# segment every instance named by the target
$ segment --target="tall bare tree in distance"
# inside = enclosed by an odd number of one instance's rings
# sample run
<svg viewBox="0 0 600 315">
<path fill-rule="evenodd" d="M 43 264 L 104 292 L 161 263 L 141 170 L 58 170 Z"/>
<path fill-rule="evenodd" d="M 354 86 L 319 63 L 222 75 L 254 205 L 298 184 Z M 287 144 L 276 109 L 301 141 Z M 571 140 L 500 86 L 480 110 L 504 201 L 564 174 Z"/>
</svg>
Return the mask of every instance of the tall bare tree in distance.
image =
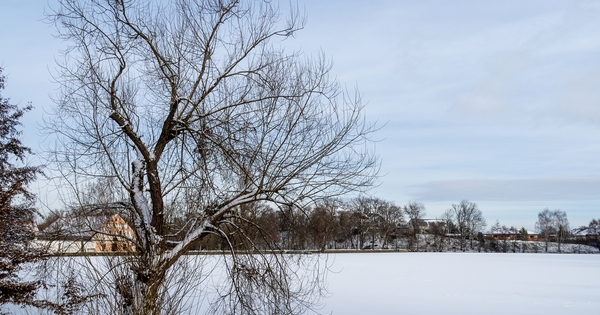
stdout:
<svg viewBox="0 0 600 315">
<path fill-rule="evenodd" d="M 538 220 L 535 225 L 537 230 L 538 230 L 545 241 L 545 251 L 548 252 L 548 244 L 551 238 L 555 238 L 558 243 L 558 252 L 561 252 L 561 245 L 564 240 L 569 234 L 569 223 L 566 212 L 557 209 L 550 211 L 547 207 L 544 210 L 538 213 Z"/>
<path fill-rule="evenodd" d="M 553 232 L 553 216 L 551 211 L 547 208 L 538 213 L 538 220 L 535 225 L 537 230 L 538 230 L 545 241 L 545 252 L 549 251 L 548 250 L 548 244 L 550 240 L 550 237 Z"/>
<path fill-rule="evenodd" d="M 129 196 L 132 207 L 130 215 L 136 232 L 135 245 L 139 253 L 124 260 L 130 272 L 120 276 L 115 286 L 120 290 L 120 311 L 126 314 L 164 314 L 161 303 L 171 294 L 163 285 L 170 269 L 193 245 L 209 235 L 220 236 L 229 246 L 231 262 L 227 264 L 231 288 L 223 297 L 229 304 L 214 309 L 230 313 L 301 313 L 314 286 L 305 285 L 301 276 L 292 272 L 285 256 L 236 254 L 234 241 L 227 233 L 237 229 L 236 221 L 249 218 L 243 215 L 244 205 L 265 201 L 276 206 L 301 206 L 355 191 L 363 191 L 372 184 L 378 169 L 378 160 L 369 149 L 369 137 L 375 127 L 365 121 L 361 99 L 357 92 L 349 93 L 330 77 L 331 64 L 322 56 L 311 58 L 296 52 L 285 52 L 282 42 L 304 27 L 304 19 L 294 7 L 284 19 L 274 1 L 210 0 L 141 1 L 135 0 L 58 0 L 59 5 L 50 16 L 62 38 L 70 43 L 57 75 L 61 90 L 49 129 L 61 136 L 53 155 L 62 174 L 76 187 L 99 177 L 116 179 Z M 166 236 L 166 205 L 185 195 L 193 198 L 188 223 L 177 233 L 184 236 L 175 240 Z"/>
<path fill-rule="evenodd" d="M 445 212 L 444 217 L 449 219 L 449 220 L 454 226 L 456 228 L 460 238 L 460 250 L 463 251 L 466 249 L 467 240 L 470 240 L 470 247 L 473 248 L 473 241 L 478 232 L 481 232 L 486 225 L 486 222 L 481 210 L 478 207 L 476 203 L 463 200 L 458 204 L 452 204 L 451 208 Z"/>
<path fill-rule="evenodd" d="M 566 212 L 558 209 L 553 211 L 554 222 L 556 231 L 556 236 L 558 243 L 558 252 L 561 253 L 561 245 L 564 240 L 569 236 L 570 230 L 569 222 L 567 216 Z"/>
<path fill-rule="evenodd" d="M 409 220 L 409 224 L 411 229 L 410 235 L 412 239 L 411 244 L 411 249 L 413 246 L 417 252 L 419 249 L 418 245 L 421 223 L 426 214 L 426 209 L 423 203 L 417 202 L 410 202 L 406 205 L 402 207 L 403 211 L 406 215 Z"/>
</svg>

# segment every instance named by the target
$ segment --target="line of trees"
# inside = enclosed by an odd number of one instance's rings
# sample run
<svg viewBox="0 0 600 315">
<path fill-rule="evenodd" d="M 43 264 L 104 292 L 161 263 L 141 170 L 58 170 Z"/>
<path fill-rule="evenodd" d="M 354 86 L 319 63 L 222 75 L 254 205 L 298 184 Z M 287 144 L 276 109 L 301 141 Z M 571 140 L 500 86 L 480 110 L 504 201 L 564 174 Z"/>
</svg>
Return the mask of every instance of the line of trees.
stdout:
<svg viewBox="0 0 600 315">
<path fill-rule="evenodd" d="M 486 225 L 483 215 L 475 203 L 465 200 L 453 205 L 443 214 L 442 219 L 426 220 L 426 207 L 420 202 L 410 202 L 403 206 L 398 206 L 391 202 L 380 198 L 363 196 L 346 201 L 339 199 L 324 199 L 312 205 L 302 207 L 261 202 L 250 203 L 240 206 L 234 221 L 220 223 L 217 227 L 222 230 L 226 237 L 217 234 L 209 235 L 190 246 L 190 250 L 227 250 L 231 247 L 241 250 L 270 250 L 319 251 L 334 249 L 404 249 L 419 251 L 423 243 L 423 233 L 433 235 L 433 239 L 428 245 L 428 250 L 444 251 L 449 238 L 457 239 L 457 250 L 463 251 L 475 247 L 474 241 Z M 165 229 L 171 243 L 176 243 L 182 239 L 194 218 L 194 213 L 189 209 L 195 207 L 187 202 L 180 201 L 165 205 L 170 210 L 165 222 Z M 94 198 L 99 186 L 112 187 L 103 180 L 94 185 L 88 185 L 88 192 L 83 193 L 89 201 L 109 200 L 104 207 L 98 205 L 82 207 L 75 206 L 67 213 L 61 213 L 50 216 L 39 226 L 48 226 L 59 217 L 70 216 L 93 215 L 93 211 L 104 216 L 114 208 L 107 205 L 124 203 L 104 198 L 104 194 Z M 118 214 L 131 223 L 132 219 L 120 205 Z"/>
<path fill-rule="evenodd" d="M 570 232 L 566 211 L 545 209 L 539 213 L 536 228 L 544 245 L 523 242 L 539 239 L 524 228 L 508 227 L 497 221 L 485 231 L 486 221 L 476 203 L 465 200 L 453 205 L 437 219 L 426 219 L 426 207 L 420 202 L 410 202 L 403 206 L 375 197 L 359 197 L 346 201 L 339 199 L 325 199 L 313 205 L 304 207 L 280 206 L 263 202 L 250 203 L 240 207 L 238 216 L 233 225 L 225 224 L 219 227 L 228 235 L 224 238 L 220 235 L 210 235 L 191 246 L 191 250 L 226 250 L 231 247 L 241 250 L 313 251 L 379 249 L 404 249 L 414 251 L 476 250 L 490 252 L 503 252 L 548 251 L 548 243 L 557 242 L 559 253 L 563 243 L 580 243 L 598 246 L 597 238 L 578 238 Z M 69 216 L 110 215 L 117 209 L 119 214 L 131 223 L 124 206 L 109 191 L 114 185 L 104 179 L 94 184 L 88 184 L 82 194 L 90 204 L 85 207 L 73 207 L 69 212 L 57 213 L 48 217 L 46 221 L 39 225 L 41 229 L 60 217 Z M 180 241 L 193 218 L 193 213 L 186 202 L 180 201 L 166 205 L 170 210 L 164 227 L 172 242 Z M 589 225 L 575 230 L 597 236 L 599 220 L 592 220 Z M 484 231 L 491 233 L 485 238 Z"/>
<path fill-rule="evenodd" d="M 548 252 L 548 243 L 556 241 L 559 253 L 564 243 L 584 243 L 600 248 L 598 233 L 600 229 L 600 220 L 591 220 L 588 226 L 584 226 L 574 230 L 586 233 L 589 237 L 582 239 L 573 234 L 565 211 L 545 209 L 538 214 L 538 220 L 535 225 L 543 244 L 543 249 L 537 244 L 523 244 L 522 242 L 535 240 L 527 229 L 506 226 L 497 221 L 486 230 L 487 224 L 482 212 L 475 203 L 465 200 L 451 206 L 437 219 L 426 219 L 426 210 L 424 204 L 417 202 L 410 202 L 403 206 L 397 206 L 392 202 L 375 197 L 360 197 L 345 201 L 334 199 L 327 199 L 311 206 L 301 207 L 274 207 L 265 203 L 257 203 L 246 206 L 240 214 L 249 222 L 254 222 L 253 226 L 245 226 L 244 230 L 255 230 L 248 238 L 252 248 L 286 250 L 312 250 L 320 251 L 334 249 L 405 249 L 413 251 L 427 250 L 434 251 L 456 250 L 461 251 L 472 250 L 498 252 L 523 252 L 527 250 Z M 228 246 L 218 237 L 209 237 L 203 242 L 194 245 L 194 249 L 203 249 L 207 250 L 222 249 Z M 174 216 L 169 221 L 170 230 L 175 231 L 181 230 L 187 218 Z M 500 242 L 493 238 L 494 234 L 500 235 Z M 492 236 L 484 237 L 486 231 Z M 238 226 L 242 227 L 244 223 L 239 221 Z"/>
<path fill-rule="evenodd" d="M 229 237 L 224 238 L 219 235 L 210 235 L 191 246 L 191 250 L 222 250 L 232 246 L 238 249 L 263 250 L 273 250 L 322 251 L 332 249 L 406 249 L 415 251 L 426 250 L 442 251 L 454 247 L 460 251 L 476 249 L 486 251 L 523 251 L 515 241 L 531 241 L 528 229 L 504 226 L 498 220 L 486 231 L 486 221 L 476 203 L 465 200 L 451 206 L 439 219 L 426 220 L 426 207 L 420 202 L 410 202 L 403 206 L 375 197 L 359 197 L 348 201 L 337 199 L 324 199 L 316 204 L 302 207 L 286 205 L 280 206 L 264 202 L 249 203 L 241 207 L 234 225 L 223 224 L 222 228 Z M 125 202 L 118 202 L 119 197 L 111 191 L 116 185 L 106 178 L 93 183 L 88 183 L 81 194 L 88 206 L 84 207 L 74 206 L 68 212 L 52 213 L 39 226 L 41 230 L 60 217 L 69 216 L 108 215 L 119 209 L 118 214 L 133 224 L 124 207 Z M 559 210 L 550 210 L 546 208 L 538 214 L 538 220 L 535 225 L 540 239 L 544 241 L 543 251 L 548 251 L 548 243 L 557 242 L 559 253 L 563 243 L 578 241 L 596 246 L 595 238 L 576 238 L 570 229 L 566 212 Z M 193 205 L 185 198 L 176 202 L 167 204 L 169 211 L 165 224 L 165 229 L 171 242 L 180 241 L 193 218 Z M 509 249 L 506 242 L 497 245 L 492 238 L 483 239 L 484 231 L 510 239 L 513 249 Z M 575 229 L 597 236 L 598 220 L 592 220 L 589 225 Z M 422 234 L 428 234 L 429 240 L 424 243 Z M 112 204 L 119 204 L 116 208 L 108 206 Z"/>
</svg>

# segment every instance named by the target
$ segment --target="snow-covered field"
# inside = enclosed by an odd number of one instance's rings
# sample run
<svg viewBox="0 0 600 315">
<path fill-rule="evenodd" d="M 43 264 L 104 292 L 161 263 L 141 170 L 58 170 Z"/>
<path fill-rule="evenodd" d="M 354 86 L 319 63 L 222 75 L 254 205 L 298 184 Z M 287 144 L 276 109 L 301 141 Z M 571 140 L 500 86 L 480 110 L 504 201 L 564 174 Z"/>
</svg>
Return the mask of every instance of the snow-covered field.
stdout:
<svg viewBox="0 0 600 315">
<path fill-rule="evenodd" d="M 367 254 L 332 254 L 332 270 L 337 272 L 329 274 L 328 279 L 331 296 L 325 300 L 326 305 L 319 311 L 323 314 L 459 314 L 463 315 L 524 314 L 530 315 L 575 314 L 600 314 L 600 255 L 530 254 L 434 253 L 371 253 Z"/>
<path fill-rule="evenodd" d="M 493 315 L 524 314 L 528 315 L 589 314 L 600 314 L 600 255 L 594 254 L 452 253 L 372 253 L 344 253 L 330 254 L 327 258 L 331 271 L 327 276 L 330 296 L 322 301 L 324 305 L 317 311 L 321 314 L 357 315 L 370 314 L 400 314 L 423 315 L 428 314 Z M 207 293 L 191 296 L 193 314 L 203 314 L 208 310 Z M 219 282 L 219 256 L 195 256 L 216 272 L 211 281 Z M 26 314 L 25 310 L 12 308 L 18 314 Z M 102 257 L 93 257 L 91 261 L 97 264 Z M 34 310 L 27 314 L 39 314 Z"/>
</svg>

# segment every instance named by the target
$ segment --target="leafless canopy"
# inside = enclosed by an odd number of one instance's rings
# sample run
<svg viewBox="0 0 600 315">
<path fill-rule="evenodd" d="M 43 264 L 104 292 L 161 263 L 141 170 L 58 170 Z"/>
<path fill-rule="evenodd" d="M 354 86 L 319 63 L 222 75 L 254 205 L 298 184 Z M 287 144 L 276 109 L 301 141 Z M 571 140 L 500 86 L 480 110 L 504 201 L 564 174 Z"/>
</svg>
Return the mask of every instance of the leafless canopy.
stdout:
<svg viewBox="0 0 600 315">
<path fill-rule="evenodd" d="M 63 90 L 56 100 L 56 112 L 48 127 L 61 137 L 54 155 L 61 171 L 74 187 L 92 178 L 115 177 L 130 197 L 133 208 L 131 221 L 135 223 L 136 240 L 144 270 L 156 270 L 151 274 L 137 274 L 147 288 L 163 278 L 165 273 L 193 244 L 209 234 L 226 235 L 220 228 L 224 222 L 233 222 L 245 204 L 263 201 L 281 205 L 300 204 L 364 189 L 372 183 L 377 170 L 377 160 L 368 149 L 369 138 L 374 126 L 365 122 L 360 95 L 346 92 L 330 75 L 331 64 L 321 56 L 314 58 L 283 50 L 284 41 L 303 27 L 304 19 L 295 8 L 283 20 L 279 8 L 271 1 L 213 0 L 140 1 L 134 0 L 58 0 L 60 6 L 49 16 L 57 26 L 59 35 L 71 44 L 56 76 Z M 165 222 L 167 204 L 185 197 L 194 214 L 183 231 L 185 236 L 173 243 L 167 240 Z"/>
<path fill-rule="evenodd" d="M 558 242 L 558 252 L 562 251 L 560 247 L 563 240 L 565 239 L 569 232 L 569 222 L 567 216 L 565 212 L 558 209 L 551 211 L 547 208 L 542 211 L 538 213 L 538 220 L 536 223 L 536 229 L 540 232 L 541 236 L 545 239 L 545 251 L 548 252 L 548 243 L 551 238 L 555 238 Z"/>
<path fill-rule="evenodd" d="M 481 232 L 486 225 L 486 222 L 481 210 L 478 207 L 476 203 L 463 200 L 458 204 L 454 204 L 445 212 L 444 217 L 448 218 L 452 222 L 460 237 L 460 249 L 464 251 L 466 248 L 466 243 L 467 239 L 471 239 L 471 248 L 473 248 L 473 240 L 475 235 L 479 232 Z"/>
</svg>

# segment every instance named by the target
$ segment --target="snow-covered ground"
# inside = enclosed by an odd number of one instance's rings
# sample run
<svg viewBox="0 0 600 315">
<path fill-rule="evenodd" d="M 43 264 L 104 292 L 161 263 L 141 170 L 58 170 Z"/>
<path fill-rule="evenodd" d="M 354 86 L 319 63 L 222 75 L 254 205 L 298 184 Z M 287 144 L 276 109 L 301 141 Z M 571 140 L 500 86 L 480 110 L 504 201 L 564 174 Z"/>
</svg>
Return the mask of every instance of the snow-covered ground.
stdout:
<svg viewBox="0 0 600 315">
<path fill-rule="evenodd" d="M 331 296 L 325 300 L 326 305 L 319 311 L 323 314 L 413 314 L 459 314 L 463 315 L 524 314 L 530 315 L 577 314 L 600 314 L 600 255 L 531 254 L 435 253 L 373 253 L 369 254 L 332 254 L 332 270 L 337 272 L 329 274 L 328 279 Z"/>
<path fill-rule="evenodd" d="M 407 314 L 418 315 L 423 314 L 498 315 L 518 314 L 535 315 L 600 314 L 600 254 L 578 254 L 463 253 L 343 253 L 329 254 L 326 258 L 332 272 L 327 274 L 330 296 L 322 301 L 324 305 L 317 312 L 321 314 L 359 315 L 368 314 Z M 216 271 L 208 282 L 203 282 L 198 288 L 202 287 L 212 281 L 219 283 L 219 277 L 224 276 L 219 269 L 219 256 L 188 256 L 206 265 L 206 269 Z M 192 302 L 191 314 L 204 314 L 207 310 L 211 294 L 197 292 L 190 297 Z M 96 265 L 100 264 L 102 257 L 92 257 L 90 261 Z M 26 314 L 24 309 L 11 308 L 17 314 Z M 40 314 L 34 310 L 28 314 Z M 83 259 L 75 257 L 66 259 Z"/>
</svg>

